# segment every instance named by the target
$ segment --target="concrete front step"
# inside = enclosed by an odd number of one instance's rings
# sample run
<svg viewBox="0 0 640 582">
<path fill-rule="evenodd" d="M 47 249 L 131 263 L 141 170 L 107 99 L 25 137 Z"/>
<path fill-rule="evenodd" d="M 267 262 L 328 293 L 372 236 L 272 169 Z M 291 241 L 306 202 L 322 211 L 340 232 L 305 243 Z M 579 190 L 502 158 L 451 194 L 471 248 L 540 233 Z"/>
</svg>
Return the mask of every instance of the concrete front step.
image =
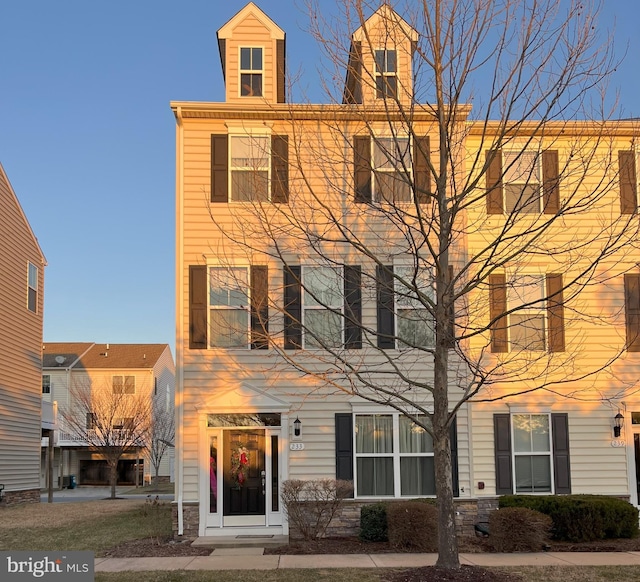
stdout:
<svg viewBox="0 0 640 582">
<path fill-rule="evenodd" d="M 289 536 L 281 535 L 235 535 L 233 536 L 202 536 L 195 539 L 191 545 L 195 547 L 220 548 L 260 548 L 285 545 L 289 543 Z"/>
</svg>

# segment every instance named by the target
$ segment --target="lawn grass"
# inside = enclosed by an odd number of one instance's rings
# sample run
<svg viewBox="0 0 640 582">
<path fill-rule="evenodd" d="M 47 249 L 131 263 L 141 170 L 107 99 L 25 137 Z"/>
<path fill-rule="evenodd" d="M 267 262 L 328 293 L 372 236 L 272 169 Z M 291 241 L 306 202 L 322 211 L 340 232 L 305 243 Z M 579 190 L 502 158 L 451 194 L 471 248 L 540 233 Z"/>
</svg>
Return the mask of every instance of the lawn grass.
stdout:
<svg viewBox="0 0 640 582">
<path fill-rule="evenodd" d="M 4 508 L 0 520 L 0 549 L 5 550 L 81 550 L 94 551 L 98 557 L 106 550 L 125 541 L 150 537 L 163 537 L 171 534 L 171 511 L 169 503 L 154 505 L 144 500 L 101 500 L 96 501 L 73 503 L 35 504 Z"/>
<path fill-rule="evenodd" d="M 210 581 L 221 582 L 382 582 L 390 570 L 382 569 L 348 569 L 306 569 L 258 570 L 175 571 L 96 573 L 95 582 L 206 582 Z M 563 566 L 561 567 L 523 567 L 501 568 L 499 570 L 520 574 L 526 582 L 640 582 L 640 570 L 635 566 L 582 567 Z"/>
</svg>

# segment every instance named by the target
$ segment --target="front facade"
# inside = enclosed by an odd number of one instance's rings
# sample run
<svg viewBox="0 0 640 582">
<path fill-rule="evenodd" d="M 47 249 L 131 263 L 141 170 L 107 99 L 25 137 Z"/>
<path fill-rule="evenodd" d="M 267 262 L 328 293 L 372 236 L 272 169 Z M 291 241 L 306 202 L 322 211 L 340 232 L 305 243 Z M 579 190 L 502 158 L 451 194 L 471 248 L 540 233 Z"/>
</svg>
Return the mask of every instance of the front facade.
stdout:
<svg viewBox="0 0 640 582">
<path fill-rule="evenodd" d="M 87 417 L 88 397 L 93 404 L 92 414 L 103 418 L 114 426 L 113 435 L 117 434 L 117 423 L 124 420 L 107 418 L 117 406 L 144 421 L 152 420 L 152 415 L 159 415 L 160 423 L 172 418 L 175 387 L 175 366 L 170 347 L 166 344 L 100 344 L 85 342 L 47 342 L 42 345 L 41 397 L 43 402 L 53 404 L 57 414 L 53 445 L 53 457 L 49 456 L 48 439 L 43 439 L 40 473 L 42 487 L 47 487 L 50 473 L 54 488 L 71 486 L 73 481 L 78 485 L 105 485 L 109 483 L 107 462 L 96 441 L 87 442 L 85 429 L 92 420 Z M 139 447 L 126 452 L 118 463 L 118 485 L 141 485 L 155 477 L 155 470 L 147 447 L 141 442 Z M 158 475 L 162 480 L 173 481 L 174 448 L 172 435 L 163 433 L 165 426 L 155 428 L 155 438 L 172 439 L 160 462 Z M 81 426 L 76 426 L 67 415 L 71 410 L 81 417 Z M 147 418 L 145 412 L 138 416 L 138 403 L 149 403 Z M 133 402 L 131 406 L 126 405 L 127 398 Z M 120 399 L 126 404 L 120 407 Z"/>
<path fill-rule="evenodd" d="M 407 108 L 413 103 L 411 54 L 418 34 L 385 4 L 352 35 L 342 104 L 300 105 L 286 103 L 284 32 L 251 2 L 217 32 L 225 84 L 225 103 L 172 102 L 176 122 L 177 202 L 176 484 L 175 533 L 187 537 L 286 534 L 290 532 L 280 497 L 285 480 L 335 478 L 354 482 L 353 506 L 377 500 L 435 496 L 434 444 L 427 433 L 368 389 L 369 384 L 409 403 L 404 409 L 418 417 L 436 406 L 426 386 L 438 385 L 432 360 L 424 356 L 439 341 L 433 323 L 427 325 L 418 300 L 400 284 L 403 278 L 424 283 L 425 294 L 437 273 L 415 262 L 406 243 L 430 201 L 438 135 L 435 117 L 428 107 L 411 108 L 411 127 L 405 138 L 406 118 L 385 103 L 391 98 Z M 563 242 L 602 223 L 613 206 L 623 219 L 614 226 L 634 243 L 628 197 L 637 196 L 636 166 L 622 153 L 622 167 L 612 164 L 607 171 L 608 188 L 595 206 L 602 211 L 579 223 L 568 220 L 543 238 L 550 251 L 515 267 L 505 263 L 470 294 L 465 316 L 455 318 L 462 351 L 448 351 L 448 385 L 451 407 L 475 380 L 466 362 L 475 358 L 489 369 L 528 364 L 531 376 L 550 385 L 539 393 L 530 378 L 514 391 L 513 382 L 495 381 L 457 410 L 450 428 L 453 489 L 460 515 L 493 505 L 503 493 L 599 493 L 622 496 L 637 504 L 636 451 L 640 451 L 640 410 L 633 399 L 638 373 L 633 337 L 638 297 L 637 269 L 626 246 L 612 244 L 592 281 L 577 298 L 567 293 L 543 309 L 534 300 L 526 318 L 498 317 L 523 297 L 507 291 L 516 275 L 555 298 L 568 260 L 580 274 L 580 260 L 559 254 Z M 487 191 L 463 214 L 464 224 L 448 249 L 450 280 L 463 287 L 471 255 L 480 256 L 488 239 L 505 226 L 503 208 L 513 209 L 513 196 L 501 167 L 488 172 Z M 548 190 L 538 211 L 558 212 L 566 192 L 553 187 L 577 139 L 597 139 L 611 151 L 630 152 L 637 132 L 630 122 L 600 133 L 574 124 L 572 134 L 545 132 L 547 142 L 537 144 L 539 191 Z M 461 106 L 456 119 L 465 137 L 455 155 L 458 168 L 487 146 Z M 400 220 L 378 211 L 388 202 L 409 208 Z M 619 409 L 626 423 L 621 438 L 613 437 L 612 422 Z M 587 191 L 603 181 L 597 175 L 572 187 L 574 192 Z M 490 154 L 508 168 L 509 150 Z M 587 376 L 566 373 L 588 365 L 595 370 Z M 594 473 L 594 454 L 603 468 Z M 430 242 L 435 233 L 421 233 Z"/>
<path fill-rule="evenodd" d="M 45 259 L 34 234 L 4 171 L 0 165 L 0 495 L 4 503 L 36 502 L 40 500 L 39 466 L 41 431 L 41 410 L 40 393 L 41 361 L 40 352 L 43 330 L 43 300 Z"/>
</svg>

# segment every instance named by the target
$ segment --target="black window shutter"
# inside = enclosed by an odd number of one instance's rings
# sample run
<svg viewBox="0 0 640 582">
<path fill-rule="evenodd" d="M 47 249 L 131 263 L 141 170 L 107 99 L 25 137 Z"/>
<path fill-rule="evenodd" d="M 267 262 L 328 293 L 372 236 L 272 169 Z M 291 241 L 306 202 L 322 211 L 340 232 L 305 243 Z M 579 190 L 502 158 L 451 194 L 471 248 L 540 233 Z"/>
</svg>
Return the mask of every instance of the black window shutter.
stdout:
<svg viewBox="0 0 640 582">
<path fill-rule="evenodd" d="M 344 306 L 345 316 L 345 348 L 350 349 L 362 349 L 362 332 L 361 325 L 362 313 L 361 290 L 361 267 L 344 265 L 344 298 L 345 302 Z"/>
<path fill-rule="evenodd" d="M 378 265 L 376 269 L 377 293 L 377 344 L 380 349 L 395 349 L 395 328 L 394 305 L 394 289 L 393 266 L 384 266 Z"/>
<path fill-rule="evenodd" d="M 512 464 L 511 455 L 511 445 L 510 414 L 494 414 L 494 436 L 495 458 L 496 486 L 496 495 L 513 494 Z"/>
<path fill-rule="evenodd" d="M 294 266 L 284 265 L 283 269 L 284 283 L 284 349 L 300 349 L 302 346 L 302 322 L 301 285 L 301 266 Z"/>
<path fill-rule="evenodd" d="M 547 295 L 548 299 L 547 303 L 548 325 L 548 348 L 549 352 L 565 352 L 564 316 L 563 293 L 563 279 L 562 274 L 546 274 Z"/>
<path fill-rule="evenodd" d="M 251 346 L 252 349 L 268 349 L 268 319 L 269 315 L 268 304 L 268 266 L 256 266 L 251 267 Z"/>
<path fill-rule="evenodd" d="M 288 148 L 288 136 L 284 135 L 273 135 L 271 138 L 271 200 L 276 203 L 287 203 L 289 198 L 288 165 L 289 167 Z"/>
<path fill-rule="evenodd" d="M 485 153 L 487 166 L 486 171 L 486 205 L 488 214 L 503 214 L 502 170 L 502 159 L 501 150 L 492 150 Z"/>
<path fill-rule="evenodd" d="M 276 42 L 276 52 L 277 80 L 276 84 L 277 90 L 277 103 L 285 103 L 286 101 L 285 87 L 286 71 L 286 48 L 285 39 L 278 39 Z"/>
<path fill-rule="evenodd" d="M 506 316 L 500 315 L 506 312 L 506 276 L 503 274 L 491 274 L 489 278 L 490 308 L 491 330 L 491 353 L 504 353 L 508 352 L 508 335 L 507 320 Z"/>
<path fill-rule="evenodd" d="M 457 422 L 457 418 L 454 418 L 450 428 L 451 463 L 452 467 L 452 479 L 453 495 L 457 497 L 459 496 L 459 479 L 458 456 Z"/>
<path fill-rule="evenodd" d="M 621 214 L 636 214 L 638 205 L 637 198 L 636 168 L 635 167 L 635 155 L 633 151 L 618 151 L 619 171 L 620 194 L 621 206 Z"/>
<path fill-rule="evenodd" d="M 356 136 L 354 139 L 354 172 L 355 202 L 370 203 L 372 200 L 372 188 L 371 175 L 372 171 L 371 164 L 371 141 L 369 136 Z"/>
<path fill-rule="evenodd" d="M 571 494 L 571 489 L 569 442 L 568 415 L 565 413 L 555 413 L 551 415 L 553 442 L 554 481 L 556 494 Z"/>
<path fill-rule="evenodd" d="M 228 136 L 225 134 L 211 134 L 211 202 L 220 203 L 224 203 L 228 202 Z"/>
<path fill-rule="evenodd" d="M 189 349 L 207 349 L 207 267 L 203 265 L 189 265 Z"/>
<path fill-rule="evenodd" d="M 353 481 L 353 417 L 351 413 L 335 413 L 335 441 L 336 463 L 336 479 Z"/>
<path fill-rule="evenodd" d="M 413 152 L 413 164 L 415 192 L 416 200 L 420 203 L 428 203 L 432 195 L 431 182 L 431 173 L 429 169 L 430 147 L 430 138 L 427 136 L 419 138 L 415 138 Z"/>
<path fill-rule="evenodd" d="M 640 274 L 624 274 L 624 289 L 626 336 L 626 348 L 628 352 L 640 352 Z"/>
<path fill-rule="evenodd" d="M 559 171 L 558 152 L 555 150 L 548 150 L 543 152 L 542 156 L 543 174 L 543 212 L 546 214 L 556 214 L 559 210 L 560 206 L 559 187 Z"/>
</svg>

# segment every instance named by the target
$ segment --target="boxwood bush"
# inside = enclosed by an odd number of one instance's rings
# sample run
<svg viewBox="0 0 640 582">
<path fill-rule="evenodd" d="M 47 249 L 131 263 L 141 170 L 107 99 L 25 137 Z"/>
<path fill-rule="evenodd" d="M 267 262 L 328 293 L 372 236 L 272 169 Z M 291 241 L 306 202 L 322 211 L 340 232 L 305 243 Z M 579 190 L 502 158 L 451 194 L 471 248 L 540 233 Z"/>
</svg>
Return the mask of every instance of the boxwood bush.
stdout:
<svg viewBox="0 0 640 582">
<path fill-rule="evenodd" d="M 387 515 L 386 508 L 387 504 L 384 502 L 380 502 L 362 506 L 360 516 L 360 529 L 359 538 L 364 541 L 373 542 L 388 541 L 388 536 Z"/>
<path fill-rule="evenodd" d="M 524 507 L 506 507 L 498 511 L 492 511 L 489 517 L 490 541 L 495 550 L 499 552 L 511 552 L 522 551 L 539 552 L 544 546 L 549 538 L 552 525 L 551 517 L 540 512 Z"/>
<path fill-rule="evenodd" d="M 438 528 L 437 509 L 435 505 L 418 501 L 400 501 L 387 505 L 388 536 L 390 546 L 397 549 L 408 550 L 415 550 L 423 552 L 437 552 L 438 534 Z"/>
<path fill-rule="evenodd" d="M 544 496 L 522 495 L 507 495 L 499 498 L 499 508 L 514 507 L 524 507 L 535 510 L 550 516 L 553 521 L 552 535 L 554 539 L 575 542 L 583 542 L 603 539 L 630 538 L 638 536 L 638 510 L 627 502 L 613 497 L 593 495 Z"/>
</svg>

